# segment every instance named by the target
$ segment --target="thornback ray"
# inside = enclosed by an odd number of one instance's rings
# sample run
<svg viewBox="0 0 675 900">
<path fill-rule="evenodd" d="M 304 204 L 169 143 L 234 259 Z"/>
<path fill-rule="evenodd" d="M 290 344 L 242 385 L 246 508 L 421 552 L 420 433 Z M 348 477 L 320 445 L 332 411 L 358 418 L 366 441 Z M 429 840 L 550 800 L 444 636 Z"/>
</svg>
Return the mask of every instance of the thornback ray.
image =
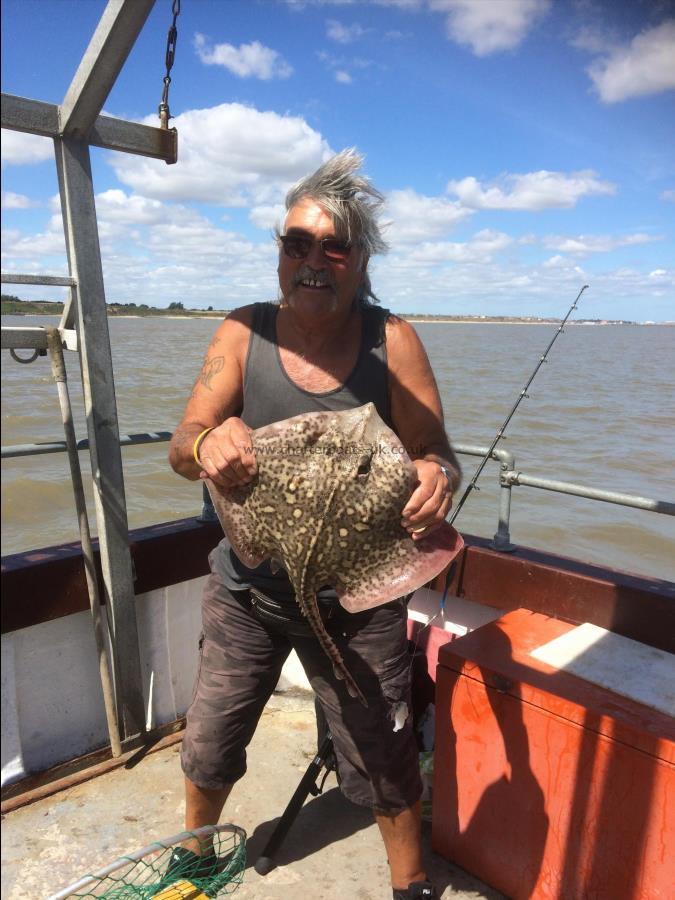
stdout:
<svg viewBox="0 0 675 900">
<path fill-rule="evenodd" d="M 250 436 L 259 471 L 251 484 L 222 491 L 206 480 L 217 514 L 236 556 L 251 569 L 268 559 L 286 569 L 301 610 L 351 696 L 364 699 L 325 628 L 318 609 L 315 593 L 324 586 L 333 586 L 343 607 L 353 613 L 373 608 L 411 593 L 438 575 L 464 547 L 461 536 L 445 522 L 427 538 L 415 542 L 401 525 L 401 513 L 417 483 L 416 470 L 397 436 L 380 418 L 372 403 L 347 411 L 307 413 L 257 429 Z"/>
</svg>

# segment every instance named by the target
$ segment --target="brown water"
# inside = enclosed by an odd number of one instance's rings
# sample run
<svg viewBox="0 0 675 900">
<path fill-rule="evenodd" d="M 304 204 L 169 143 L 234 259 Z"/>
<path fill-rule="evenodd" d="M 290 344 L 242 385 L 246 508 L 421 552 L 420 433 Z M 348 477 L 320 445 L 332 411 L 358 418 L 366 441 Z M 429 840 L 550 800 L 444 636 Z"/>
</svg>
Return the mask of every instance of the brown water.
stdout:
<svg viewBox="0 0 675 900">
<path fill-rule="evenodd" d="M 675 328 L 667 326 L 570 326 L 557 342 L 508 429 L 504 446 L 515 455 L 517 468 L 524 473 L 675 502 Z M 429 353 L 443 398 L 448 430 L 455 443 L 489 445 L 556 329 L 552 325 L 416 324 Z M 511 541 L 633 572 L 675 580 L 675 520 L 669 517 L 519 486 L 512 491 Z M 121 433 L 174 429 L 217 321 L 204 319 L 115 319 L 110 320 Z M 66 454 L 2 461 L 3 555 L 78 539 Z M 123 455 L 130 528 L 199 514 L 202 487 L 177 477 L 166 464 L 167 444 L 123 448 Z M 56 391 L 46 357 L 30 365 L 16 364 L 3 352 L 2 445 L 63 439 Z M 480 478 L 481 492 L 472 494 L 455 525 L 462 531 L 491 536 L 497 527 L 497 466 L 491 463 Z M 79 437 L 85 437 L 76 355 L 68 353 L 69 378 Z M 51 324 L 50 318 L 3 317 L 3 325 Z M 462 456 L 466 484 L 479 460 Z"/>
</svg>

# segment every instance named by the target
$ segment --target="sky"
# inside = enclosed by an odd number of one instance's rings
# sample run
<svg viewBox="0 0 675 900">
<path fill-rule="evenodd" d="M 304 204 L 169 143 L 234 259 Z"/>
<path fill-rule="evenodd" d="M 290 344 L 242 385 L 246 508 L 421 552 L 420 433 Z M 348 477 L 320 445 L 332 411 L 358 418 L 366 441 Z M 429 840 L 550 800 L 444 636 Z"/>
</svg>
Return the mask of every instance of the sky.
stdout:
<svg viewBox="0 0 675 900">
<path fill-rule="evenodd" d="M 342 148 L 354 147 L 365 156 L 364 171 L 387 198 L 382 218 L 390 251 L 369 261 L 373 289 L 383 305 L 396 312 L 456 315 L 563 316 L 583 284 L 589 284 L 577 317 L 639 321 L 675 321 L 675 2 L 669 0 L 182 0 L 169 101 L 180 145 L 177 165 L 95 148 L 91 151 L 107 302 L 223 309 L 278 297 L 273 225 L 283 222 L 283 199 L 288 187 Z M 2 91 L 52 103 L 61 103 L 106 3 L 101 0 L 4 0 L 2 7 Z M 66 275 L 67 265 L 51 140 L 2 130 L 2 271 Z M 158 0 L 103 109 L 104 114 L 157 125 L 171 0 Z M 25 299 L 62 299 L 58 289 L 4 286 Z"/>
</svg>

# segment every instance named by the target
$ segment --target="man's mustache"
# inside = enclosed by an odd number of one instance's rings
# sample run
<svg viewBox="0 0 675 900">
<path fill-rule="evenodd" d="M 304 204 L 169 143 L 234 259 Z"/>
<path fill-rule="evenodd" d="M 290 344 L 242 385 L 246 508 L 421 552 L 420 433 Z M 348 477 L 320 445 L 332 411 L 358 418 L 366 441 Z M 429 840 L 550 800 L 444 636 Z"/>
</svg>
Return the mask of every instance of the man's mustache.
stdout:
<svg viewBox="0 0 675 900">
<path fill-rule="evenodd" d="M 315 270 L 308 266 L 303 266 L 296 274 L 293 279 L 293 287 L 298 286 L 304 280 L 314 280 L 335 290 L 335 285 L 330 273 L 327 269 L 319 270 Z"/>
</svg>

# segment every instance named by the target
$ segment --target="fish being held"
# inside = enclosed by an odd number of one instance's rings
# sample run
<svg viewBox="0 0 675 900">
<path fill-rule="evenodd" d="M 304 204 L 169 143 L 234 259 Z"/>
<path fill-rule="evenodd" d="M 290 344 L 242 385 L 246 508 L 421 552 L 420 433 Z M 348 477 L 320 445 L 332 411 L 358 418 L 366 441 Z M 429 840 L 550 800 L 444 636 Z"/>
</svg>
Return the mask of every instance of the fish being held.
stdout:
<svg viewBox="0 0 675 900">
<path fill-rule="evenodd" d="M 222 492 L 207 480 L 218 517 L 235 553 L 246 566 L 255 568 L 268 558 L 287 571 L 301 610 L 333 665 L 336 676 L 344 681 L 350 694 L 368 705 L 322 623 L 315 591 L 330 584 L 336 591 L 342 606 L 350 612 L 365 610 L 407 595 L 435 577 L 462 550 L 462 537 L 446 523 L 423 540 L 413 541 L 401 524 L 401 512 L 417 484 L 416 470 L 398 438 L 381 420 L 372 402 L 364 406 L 341 412 L 308 413 L 255 430 L 250 434 L 259 472 L 251 484 Z"/>
</svg>

